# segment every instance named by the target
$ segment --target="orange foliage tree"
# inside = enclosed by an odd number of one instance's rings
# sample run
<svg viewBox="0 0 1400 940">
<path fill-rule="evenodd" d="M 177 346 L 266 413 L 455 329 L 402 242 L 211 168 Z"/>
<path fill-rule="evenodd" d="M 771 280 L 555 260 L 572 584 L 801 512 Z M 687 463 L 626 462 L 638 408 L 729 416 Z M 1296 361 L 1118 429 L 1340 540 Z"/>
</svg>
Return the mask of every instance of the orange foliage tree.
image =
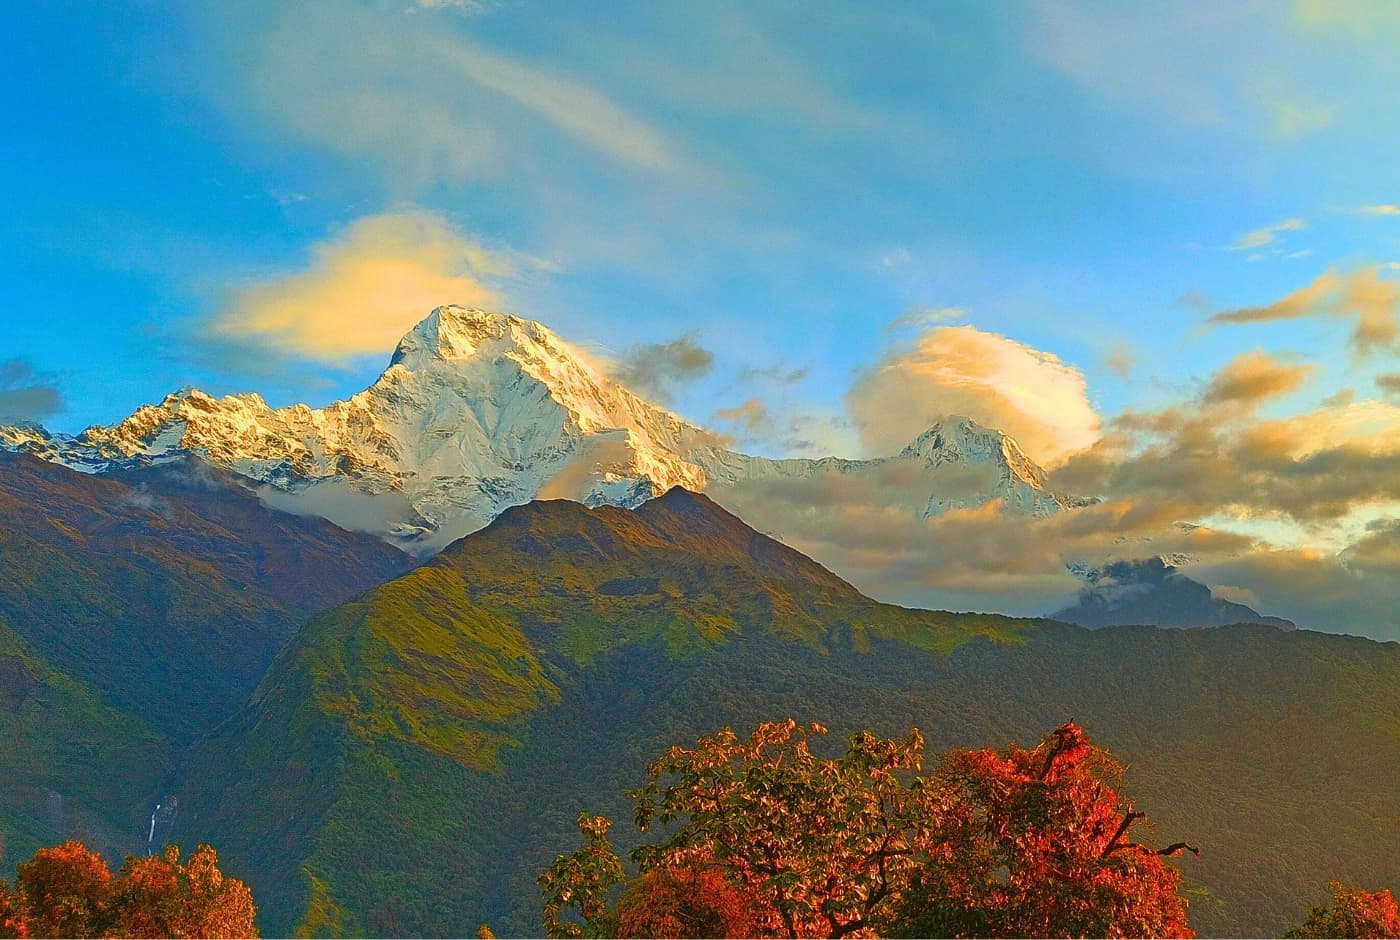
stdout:
<svg viewBox="0 0 1400 940">
<path fill-rule="evenodd" d="M 18 865 L 16 885 L 20 915 L 30 937 L 38 938 L 61 937 L 82 937 L 98 935 L 105 923 L 112 876 L 102 856 L 87 849 L 81 842 L 71 840 L 57 846 L 39 849 L 31 859 Z"/>
<path fill-rule="evenodd" d="M 1142 815 L 1123 803 L 1113 787 L 1118 769 L 1074 724 L 1062 726 L 1032 750 L 953 752 L 932 776 L 920 776 L 923 740 L 916 729 L 900 741 L 857 732 L 844 756 L 824 760 L 813 753 L 808 740 L 826 730 L 789 721 L 761 724 L 746 741 L 728 730 L 700 740 L 695 748 L 674 747 L 648 769 L 648 782 L 633 794 L 636 824 L 643 832 L 658 824 L 671 828 L 671 837 L 632 852 L 640 876 L 628 884 L 615 908 L 608 905 L 611 888 L 625 881 L 622 865 L 606 841 L 607 819 L 583 815 L 579 821 L 589 845 L 570 856 L 560 856 L 539 881 L 545 897 L 545 927 L 550 936 L 729 936 L 848 937 L 883 935 L 1001 936 L 1080 935 L 1188 936 L 1185 900 L 1176 895 L 1179 874 L 1162 859 L 1189 845 L 1153 851 L 1130 838 Z M 581 913 L 581 924 L 558 917 L 569 906 Z"/>
<path fill-rule="evenodd" d="M 5 882 L 0 881 L 0 938 L 27 938 L 27 928 L 18 905 L 18 899 Z"/>
<path fill-rule="evenodd" d="M 763 900 L 754 890 L 734 884 L 720 865 L 696 861 L 688 864 L 670 864 L 650 870 L 633 882 L 617 901 L 616 936 L 623 938 L 669 937 L 760 937 L 767 927 Z"/>
<path fill-rule="evenodd" d="M 1086 936 L 1189 937 L 1185 900 L 1177 895 L 1179 873 L 1163 857 L 1197 849 L 1183 842 L 1153 850 L 1133 840 L 1131 831 L 1144 815 L 1125 802 L 1114 787 L 1121 777 L 1121 768 L 1073 723 L 1058 728 L 1034 750 L 1013 746 L 1003 753 L 987 750 L 949 753 L 935 774 L 933 786 L 943 798 L 928 851 L 896 906 L 897 933 L 913 936 Z"/>
<path fill-rule="evenodd" d="M 0 883 L 0 937 L 257 937 L 251 892 L 240 880 L 225 877 L 217 866 L 217 854 L 204 844 L 182 865 L 178 846 L 167 847 L 164 857 L 128 858 L 118 878 L 113 879 L 104 859 L 75 840 L 39 850 L 31 860 L 19 865 L 13 894 Z"/>
<path fill-rule="evenodd" d="M 1334 881 L 1328 883 L 1334 897 L 1332 907 L 1312 907 L 1307 918 L 1302 925 L 1287 932 L 1284 936 L 1292 938 L 1400 938 L 1400 912 L 1397 908 L 1397 902 L 1389 890 L 1370 892 L 1350 887 L 1340 882 Z"/>
</svg>

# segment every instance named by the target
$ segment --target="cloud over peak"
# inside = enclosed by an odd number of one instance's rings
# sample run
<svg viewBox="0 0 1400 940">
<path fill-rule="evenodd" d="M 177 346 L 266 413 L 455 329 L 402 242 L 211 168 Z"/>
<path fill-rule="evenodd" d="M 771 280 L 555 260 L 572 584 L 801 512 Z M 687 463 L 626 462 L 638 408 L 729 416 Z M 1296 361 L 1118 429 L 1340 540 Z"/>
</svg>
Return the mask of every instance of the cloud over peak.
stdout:
<svg viewBox="0 0 1400 940">
<path fill-rule="evenodd" d="M 511 276 L 515 267 L 510 257 L 487 249 L 454 229 L 442 216 L 420 210 L 408 210 L 365 217 L 354 222 L 336 236 L 313 246 L 309 264 L 300 272 L 234 290 L 212 326 L 223 337 L 262 340 L 284 353 L 322 361 L 342 361 L 356 356 L 387 354 L 404 333 L 436 306 L 449 303 L 478 308 L 498 304 L 500 296 L 484 279 Z"/>
<path fill-rule="evenodd" d="M 1053 355 L 994 333 L 967 325 L 936 327 L 925 332 L 911 345 L 898 348 L 858 377 L 846 399 L 851 417 L 867 452 L 875 454 L 895 453 L 942 417 L 953 414 L 966 415 L 987 426 L 998 428 L 1015 438 L 1029 456 L 1049 467 L 1092 445 L 1099 438 L 1100 418 L 1089 402 L 1084 374 Z"/>
</svg>

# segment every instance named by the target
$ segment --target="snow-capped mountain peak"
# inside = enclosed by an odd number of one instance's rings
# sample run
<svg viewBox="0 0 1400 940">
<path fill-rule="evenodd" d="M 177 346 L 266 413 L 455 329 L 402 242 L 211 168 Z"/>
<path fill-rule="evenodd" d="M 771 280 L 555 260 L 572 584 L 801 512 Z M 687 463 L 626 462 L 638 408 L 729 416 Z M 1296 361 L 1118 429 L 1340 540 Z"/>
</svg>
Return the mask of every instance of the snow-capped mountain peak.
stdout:
<svg viewBox="0 0 1400 940">
<path fill-rule="evenodd" d="M 924 458 L 932 467 L 955 463 L 967 463 L 993 465 L 1004 468 L 1009 475 L 1035 489 L 1045 489 L 1045 472 L 1025 454 L 1015 440 L 1003 432 L 982 425 L 969 417 L 954 415 L 938 421 L 905 448 L 900 456 Z"/>
</svg>

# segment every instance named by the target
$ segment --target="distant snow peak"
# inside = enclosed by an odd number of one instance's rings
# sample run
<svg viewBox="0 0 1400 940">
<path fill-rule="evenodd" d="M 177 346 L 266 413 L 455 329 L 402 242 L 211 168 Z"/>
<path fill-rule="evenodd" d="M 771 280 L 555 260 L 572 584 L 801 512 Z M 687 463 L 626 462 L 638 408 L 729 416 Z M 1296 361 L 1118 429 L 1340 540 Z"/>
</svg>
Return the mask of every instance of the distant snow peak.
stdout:
<svg viewBox="0 0 1400 940">
<path fill-rule="evenodd" d="M 916 482 L 910 510 L 926 517 L 999 499 L 1007 512 L 1040 516 L 1077 504 L 1048 491 L 1044 474 L 1007 435 L 960 416 L 940 421 L 894 457 L 867 460 L 768 460 L 724 449 L 715 435 L 646 400 L 599 372 L 585 357 L 539 322 L 450 304 L 437 308 L 402 337 L 382 375 L 364 391 L 320 409 L 301 404 L 272 409 L 257 393 L 216 398 L 196 389 L 183 389 L 109 427 L 93 426 L 74 439 L 30 427 L 0 428 L 0 447 L 28 452 L 90 473 L 195 455 L 252 479 L 267 501 L 289 511 L 322 516 L 348 528 L 372 532 L 423 555 L 487 524 L 506 508 L 538 498 L 569 498 L 593 505 L 635 506 L 678 485 L 694 491 L 782 479 L 808 480 L 836 474 L 858 479 L 901 465 Z"/>
</svg>

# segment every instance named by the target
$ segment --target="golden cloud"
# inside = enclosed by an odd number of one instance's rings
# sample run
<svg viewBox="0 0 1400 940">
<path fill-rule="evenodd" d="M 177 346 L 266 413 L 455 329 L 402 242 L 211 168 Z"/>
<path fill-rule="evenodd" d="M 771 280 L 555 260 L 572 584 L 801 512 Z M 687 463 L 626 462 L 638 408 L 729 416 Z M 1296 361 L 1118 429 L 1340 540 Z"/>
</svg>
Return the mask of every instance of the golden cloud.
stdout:
<svg viewBox="0 0 1400 940">
<path fill-rule="evenodd" d="M 898 349 L 859 377 L 846 398 L 850 414 L 867 452 L 881 454 L 896 452 L 945 415 L 963 415 L 1012 435 L 1030 457 L 1048 467 L 1062 462 L 1071 454 L 1091 446 L 1099 438 L 1100 419 L 1088 399 L 1083 373 L 1052 355 L 1000 335 L 968 326 L 943 326 L 926 331 L 911 346 Z"/>
<path fill-rule="evenodd" d="M 240 289 L 232 295 L 212 327 L 227 337 L 260 339 L 288 354 L 333 361 L 366 354 L 387 354 L 407 330 L 436 306 L 452 303 L 476 308 L 498 304 L 500 297 L 482 278 L 509 276 L 514 269 L 510 260 L 462 236 L 437 214 L 415 210 L 365 217 L 353 223 L 338 237 L 315 246 L 306 271 Z"/>
<path fill-rule="evenodd" d="M 1208 385 L 1202 396 L 1202 403 L 1207 406 L 1235 404 L 1252 407 L 1268 399 L 1284 395 L 1299 389 L 1316 369 L 1312 365 L 1290 365 L 1277 360 L 1261 350 L 1236 356 Z"/>
<path fill-rule="evenodd" d="M 1219 312 L 1210 317 L 1209 322 L 1215 324 L 1236 324 L 1264 322 L 1311 317 L 1339 319 L 1355 319 L 1356 325 L 1350 340 L 1357 355 L 1364 356 L 1376 351 L 1395 350 L 1400 336 L 1400 285 L 1380 278 L 1378 266 L 1370 265 L 1345 273 L 1330 269 L 1309 284 L 1269 304 Z"/>
</svg>

